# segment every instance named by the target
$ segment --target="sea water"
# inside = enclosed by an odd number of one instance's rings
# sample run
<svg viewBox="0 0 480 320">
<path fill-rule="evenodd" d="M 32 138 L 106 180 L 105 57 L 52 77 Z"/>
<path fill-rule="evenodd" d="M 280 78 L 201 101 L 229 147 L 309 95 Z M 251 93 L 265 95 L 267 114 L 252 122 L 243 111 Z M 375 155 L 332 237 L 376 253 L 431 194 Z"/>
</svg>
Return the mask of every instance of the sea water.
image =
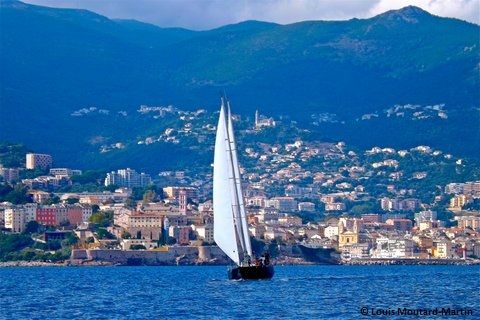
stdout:
<svg viewBox="0 0 480 320">
<path fill-rule="evenodd" d="M 383 319 L 480 319 L 480 268 L 476 266 L 276 266 L 274 279 L 255 281 L 227 281 L 226 267 L 221 266 L 209 267 L 26 267 L 0 268 L 0 319 L 352 319 L 356 318 Z M 398 308 L 408 310 L 448 308 L 452 310 L 471 310 L 472 314 L 423 316 L 397 314 Z"/>
</svg>

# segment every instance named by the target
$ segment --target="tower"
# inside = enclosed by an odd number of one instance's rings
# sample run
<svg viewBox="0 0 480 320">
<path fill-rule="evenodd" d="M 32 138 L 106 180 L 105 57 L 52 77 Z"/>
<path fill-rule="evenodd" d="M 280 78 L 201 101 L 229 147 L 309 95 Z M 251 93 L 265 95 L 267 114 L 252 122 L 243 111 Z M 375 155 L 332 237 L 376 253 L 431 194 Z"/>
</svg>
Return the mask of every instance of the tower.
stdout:
<svg viewBox="0 0 480 320">
<path fill-rule="evenodd" d="M 181 214 L 186 215 L 187 213 L 187 193 L 185 189 L 181 189 L 179 192 L 179 209 Z"/>
<path fill-rule="evenodd" d="M 259 113 L 258 108 L 255 113 L 255 127 L 257 127 L 259 123 Z"/>
</svg>

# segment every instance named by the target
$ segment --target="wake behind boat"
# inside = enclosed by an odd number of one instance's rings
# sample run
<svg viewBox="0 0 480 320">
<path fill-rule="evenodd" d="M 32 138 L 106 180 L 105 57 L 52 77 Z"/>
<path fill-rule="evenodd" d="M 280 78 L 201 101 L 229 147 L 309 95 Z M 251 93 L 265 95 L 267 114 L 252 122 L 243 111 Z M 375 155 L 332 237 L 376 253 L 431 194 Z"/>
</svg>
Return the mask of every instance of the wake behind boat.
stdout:
<svg viewBox="0 0 480 320">
<path fill-rule="evenodd" d="M 219 118 L 216 135 L 214 161 L 213 188 L 214 230 L 214 240 L 224 253 L 236 264 L 228 270 L 228 279 L 269 279 L 273 277 L 274 271 L 267 252 L 259 259 L 253 257 L 241 184 L 241 180 L 234 135 L 232 117 L 229 103 L 226 99 L 222 98 Z"/>
</svg>

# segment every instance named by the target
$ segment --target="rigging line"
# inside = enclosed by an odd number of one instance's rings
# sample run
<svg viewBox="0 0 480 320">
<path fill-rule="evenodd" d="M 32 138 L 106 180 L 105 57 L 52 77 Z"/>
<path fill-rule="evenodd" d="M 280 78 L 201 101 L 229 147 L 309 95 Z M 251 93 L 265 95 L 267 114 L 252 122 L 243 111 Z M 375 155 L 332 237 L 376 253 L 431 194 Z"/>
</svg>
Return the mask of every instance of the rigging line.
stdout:
<svg viewBox="0 0 480 320">
<path fill-rule="evenodd" d="M 239 176 L 237 177 L 234 176 L 235 180 L 239 210 L 240 210 L 239 215 L 241 220 L 242 226 L 242 236 L 245 245 L 244 249 L 247 253 L 247 257 L 251 255 L 251 245 L 248 231 L 247 218 L 244 206 L 244 202 L 241 185 L 240 171 L 238 165 L 238 155 L 236 151 L 237 147 L 235 141 L 233 130 L 233 122 L 231 114 L 230 103 L 226 98 L 226 102 L 228 109 L 228 115 L 229 115 L 228 119 L 229 123 L 228 124 L 228 129 L 231 123 L 232 131 L 232 135 L 231 139 L 233 144 L 229 144 L 232 155 L 234 155 L 237 162 L 237 168 Z M 243 224 L 245 221 L 245 227 Z M 237 187 L 237 182 L 238 184 L 238 190 Z M 246 237 L 245 234 L 245 230 L 246 232 Z M 243 229 L 246 228 L 246 230 Z"/>
</svg>

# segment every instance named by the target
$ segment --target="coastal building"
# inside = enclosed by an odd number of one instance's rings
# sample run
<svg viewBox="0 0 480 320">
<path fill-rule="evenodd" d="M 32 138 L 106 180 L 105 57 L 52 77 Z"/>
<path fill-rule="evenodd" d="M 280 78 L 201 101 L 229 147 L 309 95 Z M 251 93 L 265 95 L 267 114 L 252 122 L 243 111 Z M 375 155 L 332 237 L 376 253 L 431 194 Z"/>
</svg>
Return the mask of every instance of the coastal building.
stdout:
<svg viewBox="0 0 480 320">
<path fill-rule="evenodd" d="M 469 202 L 469 197 L 463 194 L 459 194 L 457 195 L 456 195 L 450 199 L 450 208 L 453 209 L 459 210 Z"/>
<path fill-rule="evenodd" d="M 32 197 L 33 201 L 38 204 L 41 204 L 48 200 L 50 197 L 50 193 L 45 191 L 39 190 L 30 190 L 29 193 Z"/>
<path fill-rule="evenodd" d="M 52 167 L 53 160 L 52 159 L 51 155 L 45 154 L 26 153 L 26 169 L 46 169 Z"/>
<path fill-rule="evenodd" d="M 176 243 L 182 245 L 188 245 L 190 241 L 190 236 L 191 228 L 188 226 L 170 226 L 169 229 L 169 236 L 174 238 L 176 239 Z"/>
<path fill-rule="evenodd" d="M 276 125 L 276 123 L 274 119 L 272 118 L 268 118 L 261 115 L 260 114 L 258 110 L 256 110 L 255 115 L 255 129 L 261 129 L 265 127 L 275 127 Z"/>
<path fill-rule="evenodd" d="M 192 225 L 192 229 L 196 234 L 198 239 L 202 240 L 207 243 L 212 243 L 214 242 L 213 233 L 213 225 L 211 224 L 207 224 L 203 225 Z"/>
<path fill-rule="evenodd" d="M 300 217 L 288 215 L 285 214 L 277 219 L 279 225 L 286 226 L 302 226 L 302 220 Z"/>
<path fill-rule="evenodd" d="M 292 212 L 297 211 L 297 202 L 294 198 L 290 197 L 275 197 L 269 200 L 268 201 L 268 206 L 276 209 L 282 212 Z"/>
<path fill-rule="evenodd" d="M 376 246 L 372 254 L 372 258 L 382 258 L 386 259 L 391 258 L 414 258 L 415 245 L 414 241 L 408 239 L 380 237 L 376 239 Z"/>
<path fill-rule="evenodd" d="M 328 211 L 342 211 L 346 210 L 346 206 L 344 203 L 340 202 L 334 202 L 330 203 L 326 203 L 325 206 L 325 210 Z"/>
<path fill-rule="evenodd" d="M 314 212 L 315 210 L 315 204 L 312 202 L 302 202 L 298 203 L 298 209 L 299 211 Z"/>
<path fill-rule="evenodd" d="M 330 238 L 330 239 L 339 235 L 339 229 L 338 225 L 336 226 L 329 226 L 325 227 L 324 231 L 325 237 Z"/>
<path fill-rule="evenodd" d="M 184 192 L 187 199 L 190 199 L 195 201 L 198 200 L 199 195 L 198 192 L 198 188 L 192 187 L 169 186 L 168 186 L 163 188 L 163 191 L 166 197 L 170 199 L 179 200 L 181 192 L 183 193 Z"/>
<path fill-rule="evenodd" d="M 470 215 L 468 216 L 458 216 L 454 218 L 456 219 L 458 223 L 458 227 L 463 229 L 468 228 L 470 228 L 474 230 L 480 230 L 480 216 L 476 216 Z"/>
<path fill-rule="evenodd" d="M 6 208 L 4 211 L 4 224 L 6 229 L 10 229 L 12 233 L 20 233 L 24 231 L 26 226 L 25 217 L 25 213 L 23 209 L 24 208 L 17 207 L 13 207 L 11 208 Z"/>
<path fill-rule="evenodd" d="M 40 224 L 48 226 L 59 226 L 60 224 L 67 223 L 74 226 L 78 226 L 84 222 L 88 222 L 92 212 L 91 206 L 78 204 L 71 205 L 59 204 L 52 205 L 41 205 L 36 207 L 35 220 Z"/>
<path fill-rule="evenodd" d="M 114 216 L 114 224 L 122 228 L 126 231 L 131 234 L 132 238 L 138 239 L 142 239 L 153 240 L 157 241 L 162 239 L 162 235 L 163 223 L 164 216 L 162 215 L 151 213 L 146 213 L 135 211 L 125 211 L 123 214 Z"/>
<path fill-rule="evenodd" d="M 416 225 L 418 225 L 422 222 L 429 221 L 435 221 L 437 218 L 437 214 L 435 211 L 427 210 L 425 211 L 421 211 L 414 214 L 414 217 Z"/>
<path fill-rule="evenodd" d="M 385 224 L 392 225 L 394 230 L 401 232 L 406 232 L 411 231 L 412 227 L 412 221 L 409 219 L 387 219 Z"/>
<path fill-rule="evenodd" d="M 26 224 L 31 221 L 35 221 L 36 219 L 36 210 L 38 206 L 36 203 L 28 203 L 23 205 L 22 206 L 22 210 L 23 208 L 25 218 L 25 222 Z"/>
<path fill-rule="evenodd" d="M 40 176 L 32 179 L 23 179 L 22 182 L 25 185 L 30 189 L 36 189 L 43 190 L 52 191 L 60 187 L 71 185 L 71 180 L 67 177 Z"/>
<path fill-rule="evenodd" d="M 434 257 L 439 258 L 452 258 L 454 257 L 452 249 L 452 245 L 451 241 L 447 240 L 440 240 L 442 241 L 435 242 L 435 244 Z"/>
<path fill-rule="evenodd" d="M 113 171 L 107 174 L 104 185 L 106 186 L 114 185 L 120 187 L 132 188 L 137 187 L 144 187 L 150 185 L 152 182 L 150 175 L 143 173 L 137 173 L 135 170 L 128 168 L 124 169 L 121 169 L 116 172 Z"/>
<path fill-rule="evenodd" d="M 4 182 L 11 183 L 19 180 L 19 169 L 15 168 L 4 168 L 4 167 L 0 165 L 0 176 L 3 180 Z"/>
<path fill-rule="evenodd" d="M 53 168 L 49 170 L 50 175 L 62 177 L 69 177 L 69 178 L 76 175 L 81 175 L 83 171 L 79 170 L 72 169 L 66 168 Z"/>
</svg>

